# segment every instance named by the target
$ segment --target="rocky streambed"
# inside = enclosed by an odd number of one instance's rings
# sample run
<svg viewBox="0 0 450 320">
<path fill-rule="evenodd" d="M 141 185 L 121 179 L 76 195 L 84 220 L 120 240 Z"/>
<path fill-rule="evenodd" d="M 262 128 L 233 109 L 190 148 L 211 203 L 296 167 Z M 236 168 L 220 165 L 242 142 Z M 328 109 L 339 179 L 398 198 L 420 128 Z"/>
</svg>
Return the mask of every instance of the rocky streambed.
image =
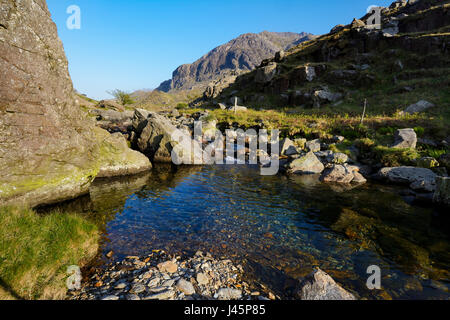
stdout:
<svg viewBox="0 0 450 320">
<path fill-rule="evenodd" d="M 70 291 L 70 300 L 275 300 L 281 298 L 276 296 L 264 286 L 259 285 L 259 291 L 246 282 L 243 273 L 243 267 L 227 259 L 214 259 L 211 254 L 198 251 L 193 257 L 185 258 L 171 256 L 160 250 L 155 250 L 149 255 L 143 257 L 129 256 L 123 260 L 112 264 L 91 276 L 79 291 Z M 297 292 L 298 298 L 306 300 L 356 300 L 355 296 L 348 292 L 337 284 L 329 275 L 318 269 L 306 278 L 303 282 L 299 282 Z"/>
</svg>

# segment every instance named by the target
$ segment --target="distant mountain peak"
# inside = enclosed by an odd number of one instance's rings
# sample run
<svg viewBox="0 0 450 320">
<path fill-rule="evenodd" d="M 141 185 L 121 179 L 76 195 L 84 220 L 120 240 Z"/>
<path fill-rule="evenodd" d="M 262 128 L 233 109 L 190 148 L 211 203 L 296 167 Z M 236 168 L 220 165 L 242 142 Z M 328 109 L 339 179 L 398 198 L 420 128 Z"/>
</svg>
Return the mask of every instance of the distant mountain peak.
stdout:
<svg viewBox="0 0 450 320">
<path fill-rule="evenodd" d="M 172 79 L 163 82 L 156 90 L 167 92 L 171 90 L 177 90 L 190 89 L 204 87 L 210 82 L 219 78 L 223 75 L 231 72 L 235 72 L 239 73 L 253 70 L 256 67 L 265 59 L 273 57 L 276 52 L 289 49 L 304 41 L 314 38 L 313 34 L 305 33 L 281 32 L 274 32 L 265 31 L 258 33 L 246 33 L 222 45 L 215 48 L 206 54 L 194 63 L 181 65 L 173 72 Z"/>
</svg>

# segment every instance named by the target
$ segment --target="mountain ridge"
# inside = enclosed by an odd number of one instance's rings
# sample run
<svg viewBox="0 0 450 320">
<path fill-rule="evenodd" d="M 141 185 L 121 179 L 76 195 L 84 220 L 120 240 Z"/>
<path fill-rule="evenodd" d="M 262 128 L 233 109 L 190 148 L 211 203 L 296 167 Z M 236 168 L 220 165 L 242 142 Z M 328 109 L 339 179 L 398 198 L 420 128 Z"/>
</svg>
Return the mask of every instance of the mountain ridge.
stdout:
<svg viewBox="0 0 450 320">
<path fill-rule="evenodd" d="M 307 33 L 279 32 L 272 32 L 264 31 L 259 33 L 246 33 L 226 43 L 215 48 L 204 55 L 192 64 L 185 64 L 178 67 L 173 73 L 171 79 L 163 82 L 156 90 L 167 92 L 174 90 L 187 90 L 204 87 L 210 82 L 219 78 L 225 74 L 234 73 L 238 74 L 252 70 L 262 62 L 263 60 L 274 56 L 276 52 L 289 49 L 303 42 L 315 37 L 311 34 Z"/>
</svg>

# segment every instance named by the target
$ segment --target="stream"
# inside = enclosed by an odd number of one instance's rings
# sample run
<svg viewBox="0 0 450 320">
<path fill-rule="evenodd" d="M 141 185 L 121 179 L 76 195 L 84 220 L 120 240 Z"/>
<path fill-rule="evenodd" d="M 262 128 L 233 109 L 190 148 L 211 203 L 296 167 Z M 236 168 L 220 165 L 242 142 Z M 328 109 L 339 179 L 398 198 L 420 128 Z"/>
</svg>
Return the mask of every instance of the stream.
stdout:
<svg viewBox="0 0 450 320">
<path fill-rule="evenodd" d="M 450 219 L 446 213 L 431 207 L 412 205 L 403 196 L 404 187 L 369 183 L 355 188 L 320 183 L 317 176 L 260 176 L 259 168 L 246 165 L 235 166 L 173 167 L 169 165 L 159 165 L 150 172 L 136 176 L 96 180 L 91 188 L 90 195 L 62 204 L 73 211 L 82 212 L 99 225 L 103 233 L 102 252 L 97 261 L 99 265 L 109 262 L 104 254 L 113 250 L 116 261 L 130 255 L 144 255 L 155 249 L 163 249 L 171 253 L 193 254 L 198 250 L 234 260 L 243 265 L 249 281 L 265 285 L 285 299 L 292 299 L 297 281 L 319 266 L 345 288 L 357 293 L 360 298 L 377 299 L 449 299 L 450 233 Z M 368 290 L 366 283 L 368 278 L 367 267 L 375 265 L 381 269 L 381 290 Z"/>
</svg>

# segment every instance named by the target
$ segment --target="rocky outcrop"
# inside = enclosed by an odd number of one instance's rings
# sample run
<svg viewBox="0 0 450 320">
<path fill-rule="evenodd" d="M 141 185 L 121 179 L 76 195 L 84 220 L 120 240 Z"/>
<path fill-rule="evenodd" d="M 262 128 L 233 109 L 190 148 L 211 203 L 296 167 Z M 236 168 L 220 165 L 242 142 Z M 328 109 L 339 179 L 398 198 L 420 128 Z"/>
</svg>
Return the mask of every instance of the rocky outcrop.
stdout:
<svg viewBox="0 0 450 320">
<path fill-rule="evenodd" d="M 24 203 L 32 205 L 63 200 L 88 192 L 89 185 L 98 172 L 98 149 L 93 132 L 94 123 L 87 120 L 75 103 L 72 84 L 68 71 L 68 65 L 62 44 L 57 35 L 56 25 L 52 21 L 45 0 L 6 1 L 2 0 L 0 15 L 0 65 L 0 203 Z"/>
<path fill-rule="evenodd" d="M 78 106 L 68 70 L 68 63 L 61 42 L 58 37 L 56 25 L 52 21 L 45 0 L 25 0 L 17 1 L 1 0 L 0 6 L 0 205 L 11 204 L 22 204 L 33 206 L 53 203 L 73 198 L 88 192 L 90 184 L 100 171 L 103 163 L 102 144 L 98 139 L 95 123 L 87 117 Z"/>
<path fill-rule="evenodd" d="M 415 129 L 408 128 L 406 129 L 400 129 L 396 131 L 395 136 L 394 135 L 395 140 L 394 145 L 393 143 L 392 148 L 399 148 L 403 149 L 410 148 L 415 149 L 417 145 L 417 136 L 414 130 Z"/>
<path fill-rule="evenodd" d="M 342 103 L 348 102 L 353 105 L 354 99 L 361 100 L 355 93 L 368 97 L 372 96 L 371 87 L 382 86 L 384 91 L 397 95 L 402 94 L 402 90 L 409 92 L 415 90 L 419 92 L 424 88 L 405 86 L 399 87 L 399 81 L 423 79 L 424 85 L 432 87 L 428 76 L 434 73 L 430 70 L 435 64 L 444 67 L 448 64 L 448 41 L 446 31 L 449 19 L 448 5 L 439 0 L 413 1 L 396 8 L 381 10 L 381 26 L 374 24 L 373 14 L 368 14 L 361 18 L 336 27 L 330 33 L 300 44 L 288 51 L 282 59 L 276 57 L 266 60 L 255 70 L 238 77 L 228 90 L 223 93 L 224 97 L 233 92 L 243 98 L 246 105 L 267 108 L 282 107 L 310 108 L 328 104 L 337 107 Z M 408 113 L 421 112 L 432 106 L 429 102 L 421 101 L 407 109 Z M 409 94 L 402 100 L 410 104 L 417 101 L 410 101 L 414 96 Z M 391 58 L 377 60 L 373 58 L 382 53 Z M 414 61 L 417 55 L 425 60 L 420 63 Z M 441 112 L 443 106 L 437 106 L 436 112 Z M 388 84 L 382 79 L 393 79 Z M 271 69 L 277 63 L 276 73 Z M 328 86 L 331 90 L 325 90 L 323 86 Z M 431 54 L 434 59 L 426 59 Z M 355 113 L 361 110 L 354 108 Z M 389 112 L 394 112 L 392 107 Z M 419 33 L 424 36 L 418 37 Z"/>
<path fill-rule="evenodd" d="M 137 136 L 137 146 L 139 150 L 149 157 L 152 161 L 156 162 L 171 163 L 175 161 L 183 160 L 184 164 L 203 164 L 203 152 L 201 144 L 192 138 L 184 131 L 180 130 L 171 123 L 169 119 L 155 113 L 149 113 L 148 118 L 143 121 L 145 126 L 139 136 Z M 136 127 L 143 127 L 136 121 Z M 138 116 L 143 116 L 140 112 Z"/>
<path fill-rule="evenodd" d="M 215 98 L 221 94 L 224 89 L 225 89 L 236 80 L 237 76 L 237 74 L 229 74 L 231 75 L 226 75 L 222 76 L 218 79 L 209 83 L 205 90 L 203 94 L 204 98 L 208 99 L 212 99 Z"/>
<path fill-rule="evenodd" d="M 436 174 L 429 169 L 424 168 L 408 167 L 395 167 L 391 168 L 384 168 L 379 171 L 377 177 L 388 182 L 409 185 L 411 189 L 420 191 L 431 192 L 435 191 L 436 187 Z"/>
<path fill-rule="evenodd" d="M 255 77 L 255 82 L 258 83 L 267 83 L 269 82 L 273 79 L 277 72 L 277 63 L 273 62 L 268 64 L 268 65 L 261 68 L 257 69 Z"/>
<path fill-rule="evenodd" d="M 302 300 L 356 300 L 356 297 L 352 294 L 344 289 L 338 284 L 326 273 L 319 269 L 318 269 L 304 279 L 301 283 L 299 287 L 297 295 Z"/>
<path fill-rule="evenodd" d="M 306 33 L 278 33 L 265 31 L 257 34 L 250 33 L 242 35 L 214 49 L 192 64 L 182 65 L 173 72 L 172 79 L 164 82 L 160 86 L 157 90 L 167 92 L 171 90 L 186 90 L 198 87 L 205 87 L 210 82 L 221 78 L 224 74 L 228 74 L 234 72 L 238 74 L 252 70 L 257 66 L 265 59 L 274 57 L 276 53 L 282 50 L 286 50 L 306 40 L 310 40 L 313 36 Z"/>
<path fill-rule="evenodd" d="M 433 198 L 433 202 L 450 207 L 450 178 L 448 177 L 437 177 L 436 182 L 436 190 Z"/>
</svg>

